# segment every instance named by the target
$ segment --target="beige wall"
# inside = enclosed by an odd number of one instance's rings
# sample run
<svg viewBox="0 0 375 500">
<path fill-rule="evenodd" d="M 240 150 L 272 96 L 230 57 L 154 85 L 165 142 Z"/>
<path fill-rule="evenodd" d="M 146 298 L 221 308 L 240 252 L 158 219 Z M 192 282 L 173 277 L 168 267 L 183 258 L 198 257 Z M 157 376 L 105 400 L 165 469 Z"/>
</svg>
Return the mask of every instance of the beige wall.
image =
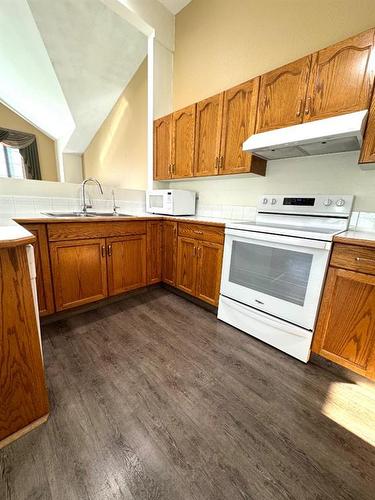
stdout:
<svg viewBox="0 0 375 500">
<path fill-rule="evenodd" d="M 37 142 L 42 179 L 48 181 L 57 181 L 57 172 L 55 146 L 54 140 L 50 138 L 36 128 L 4 105 L 0 103 L 0 127 L 7 128 L 20 131 L 35 134 Z"/>
<path fill-rule="evenodd" d="M 63 164 L 64 170 L 65 182 L 70 183 L 78 183 L 82 182 L 83 178 L 83 168 L 82 155 L 78 153 L 63 153 Z"/>
<path fill-rule="evenodd" d="M 176 48 L 174 64 L 174 109 L 180 108 L 307 54 L 362 31 L 375 25 L 375 0 L 209 0 L 194 0 L 176 16 Z M 355 208 L 359 210 L 375 211 L 375 171 L 361 171 L 357 164 L 358 153 L 334 155 L 268 162 L 266 177 L 232 176 L 166 183 L 164 186 L 198 191 L 201 204 L 233 204 L 254 206 L 261 194 L 296 193 L 313 193 L 352 194 L 356 195 Z"/>
<path fill-rule="evenodd" d="M 194 0 L 176 16 L 176 31 L 174 73 L 174 109 L 180 108 L 293 60 L 371 27 L 375 26 L 375 0 L 198 0 Z"/>
<path fill-rule="evenodd" d="M 83 155 L 84 173 L 85 177 L 91 176 L 95 177 L 104 184 L 130 189 L 146 189 L 147 185 L 147 57 L 128 85 Z"/>
</svg>

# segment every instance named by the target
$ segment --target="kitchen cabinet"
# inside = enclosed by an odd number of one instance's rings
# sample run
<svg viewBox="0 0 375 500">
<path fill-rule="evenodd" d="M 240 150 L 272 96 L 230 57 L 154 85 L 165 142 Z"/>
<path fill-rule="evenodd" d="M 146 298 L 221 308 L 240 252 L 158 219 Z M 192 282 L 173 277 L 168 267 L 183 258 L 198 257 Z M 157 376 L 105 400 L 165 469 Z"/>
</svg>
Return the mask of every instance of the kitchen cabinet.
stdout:
<svg viewBox="0 0 375 500">
<path fill-rule="evenodd" d="M 196 289 L 195 293 L 196 297 L 209 303 L 217 307 L 220 290 L 220 286 L 222 265 L 223 245 L 210 242 L 200 241 L 198 246 L 197 255 L 198 262 L 197 267 Z"/>
<path fill-rule="evenodd" d="M 37 238 L 34 244 L 33 243 L 36 268 L 36 278 L 38 302 L 40 316 L 45 316 L 55 312 L 51 274 L 49 252 L 46 227 L 46 224 L 27 224 L 23 226 Z"/>
<path fill-rule="evenodd" d="M 177 287 L 183 291 L 200 299 L 212 305 L 217 306 L 219 297 L 223 249 L 224 233 L 222 227 L 208 226 L 199 224 L 179 223 L 178 251 L 177 268 Z"/>
<path fill-rule="evenodd" d="M 375 162 L 375 92 L 373 92 L 372 100 L 371 105 L 369 111 L 369 115 L 366 128 L 360 157 L 359 162 L 360 164 L 373 163 Z"/>
<path fill-rule="evenodd" d="M 375 249 L 342 244 L 335 244 L 325 286 L 315 334 L 312 349 L 316 353 L 334 362 L 371 379 L 375 379 Z"/>
<path fill-rule="evenodd" d="M 171 168 L 170 177 L 173 178 L 193 177 L 194 154 L 195 134 L 195 128 L 196 106 L 194 104 L 173 113 L 172 124 L 172 136 L 171 159 Z"/>
<path fill-rule="evenodd" d="M 107 247 L 108 283 L 109 295 L 114 295 L 146 286 L 147 282 L 146 275 L 146 234 L 132 235 L 109 238 L 106 239 Z"/>
<path fill-rule="evenodd" d="M 147 283 L 152 284 L 159 283 L 162 278 L 162 244 L 163 226 L 163 222 L 159 220 L 160 221 L 151 221 L 147 222 Z"/>
<path fill-rule="evenodd" d="M 171 154 L 172 142 L 172 114 L 167 115 L 154 121 L 154 180 L 163 180 L 171 177 L 171 170 L 172 158 Z"/>
<path fill-rule="evenodd" d="M 13 247 L 0 248 L 0 367 L 0 449 L 47 420 L 49 411 L 48 396 L 46 387 L 36 313 L 34 305 L 29 268 L 25 244 Z"/>
<path fill-rule="evenodd" d="M 106 242 L 104 238 L 95 238 L 89 239 L 51 242 L 50 247 L 51 263 L 55 297 L 56 310 L 59 311 L 82 305 L 105 298 L 107 295 L 107 274 L 106 251 Z"/>
<path fill-rule="evenodd" d="M 178 242 L 177 276 L 177 287 L 187 293 L 195 296 L 197 267 L 197 255 L 198 243 L 195 239 L 183 237 L 179 237 Z"/>
<path fill-rule="evenodd" d="M 247 153 L 242 150 L 243 142 L 253 134 L 255 130 L 259 87 L 259 77 L 249 81 L 228 90 L 224 93 L 222 126 L 220 148 L 219 164 L 218 173 L 221 175 L 225 174 L 244 173 L 255 173 L 259 175 L 265 175 L 266 165 L 265 161 Z"/>
<path fill-rule="evenodd" d="M 223 109 L 224 93 L 220 93 L 197 103 L 196 112 L 196 129 L 195 150 L 194 175 L 199 177 L 204 176 L 217 175 L 219 168 L 220 147 Z"/>
<path fill-rule="evenodd" d="M 315 120 L 357 111 L 368 108 L 374 79 L 374 70 L 371 63 L 371 58 L 374 41 L 374 28 L 363 33 L 340 42 L 313 54 L 311 72 L 304 115 L 304 121 Z"/>
<path fill-rule="evenodd" d="M 274 129 L 295 125 L 302 123 L 304 114 L 304 108 L 308 84 L 311 65 L 311 57 L 310 55 L 269 72 L 261 76 L 256 131 L 258 133 Z"/>
<path fill-rule="evenodd" d="M 177 249 L 177 227 L 178 223 L 174 221 L 164 220 L 163 223 L 162 254 L 162 281 L 172 286 L 175 286 L 176 282 Z"/>
</svg>

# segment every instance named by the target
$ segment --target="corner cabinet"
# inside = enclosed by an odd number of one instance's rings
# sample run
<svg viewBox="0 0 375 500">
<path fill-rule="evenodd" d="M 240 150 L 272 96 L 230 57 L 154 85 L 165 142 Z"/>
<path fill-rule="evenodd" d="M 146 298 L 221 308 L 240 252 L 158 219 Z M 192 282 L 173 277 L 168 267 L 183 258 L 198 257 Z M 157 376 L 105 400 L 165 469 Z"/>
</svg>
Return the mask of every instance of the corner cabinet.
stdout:
<svg viewBox="0 0 375 500">
<path fill-rule="evenodd" d="M 174 287 L 176 283 L 177 257 L 177 237 L 178 223 L 174 221 L 164 220 L 163 223 L 162 246 L 162 281 Z"/>
<path fill-rule="evenodd" d="M 179 178 L 192 177 L 193 175 L 194 156 L 195 136 L 196 104 L 175 112 L 172 117 L 172 130 L 171 165 L 170 178 Z"/>
<path fill-rule="evenodd" d="M 360 157 L 359 162 L 361 164 L 371 163 L 375 163 L 375 92 L 373 92 L 372 100 L 369 112 L 369 115 L 366 128 Z"/>
<path fill-rule="evenodd" d="M 159 220 L 155 221 L 148 221 L 147 224 L 147 284 L 152 284 L 159 283 L 162 278 L 162 244 L 163 226 L 163 222 Z"/>
<path fill-rule="evenodd" d="M 314 352 L 365 377 L 375 380 L 375 249 L 352 245 L 335 243 L 324 291 L 312 348 Z"/>
<path fill-rule="evenodd" d="M 171 114 L 154 121 L 154 127 L 153 137 L 154 141 L 154 180 L 160 180 L 170 178 L 171 174 L 171 151 L 172 143 L 171 139 L 172 125 L 172 116 Z"/>
</svg>

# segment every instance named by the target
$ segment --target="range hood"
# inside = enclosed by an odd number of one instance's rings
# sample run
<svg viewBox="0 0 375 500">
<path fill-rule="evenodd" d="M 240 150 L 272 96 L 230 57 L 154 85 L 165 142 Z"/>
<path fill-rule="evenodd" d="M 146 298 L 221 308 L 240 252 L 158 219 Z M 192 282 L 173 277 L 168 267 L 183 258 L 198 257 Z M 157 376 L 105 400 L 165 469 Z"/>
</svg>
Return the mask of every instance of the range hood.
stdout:
<svg viewBox="0 0 375 500">
<path fill-rule="evenodd" d="M 366 124 L 367 110 L 356 112 L 304 123 L 297 125 L 256 134 L 253 135 L 243 143 L 243 150 L 252 153 L 257 156 L 269 160 L 317 155 L 359 150 L 361 149 L 364 128 Z"/>
</svg>

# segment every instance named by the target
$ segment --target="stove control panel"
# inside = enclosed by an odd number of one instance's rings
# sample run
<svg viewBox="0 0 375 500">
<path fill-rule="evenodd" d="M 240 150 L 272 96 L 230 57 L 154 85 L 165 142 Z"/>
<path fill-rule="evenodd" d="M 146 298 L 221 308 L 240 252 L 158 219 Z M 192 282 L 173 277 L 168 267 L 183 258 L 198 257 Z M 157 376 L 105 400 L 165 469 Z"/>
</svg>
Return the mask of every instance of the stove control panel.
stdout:
<svg viewBox="0 0 375 500">
<path fill-rule="evenodd" d="M 258 212 L 269 213 L 311 214 L 322 215 L 336 214 L 348 216 L 351 212 L 354 199 L 353 195 L 265 195 L 260 199 L 257 207 Z"/>
</svg>

